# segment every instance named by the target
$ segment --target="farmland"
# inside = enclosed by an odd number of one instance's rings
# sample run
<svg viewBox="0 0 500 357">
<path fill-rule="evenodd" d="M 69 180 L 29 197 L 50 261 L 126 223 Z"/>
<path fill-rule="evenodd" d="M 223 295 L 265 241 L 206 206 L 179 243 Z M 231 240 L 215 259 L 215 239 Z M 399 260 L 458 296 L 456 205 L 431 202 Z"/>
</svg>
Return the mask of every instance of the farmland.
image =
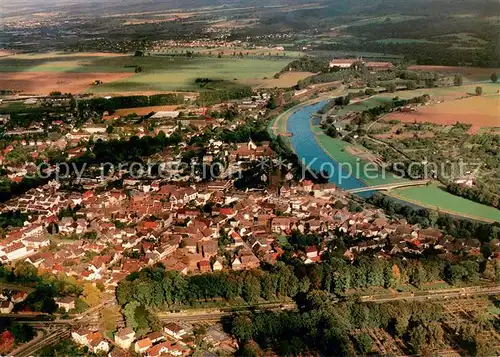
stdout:
<svg viewBox="0 0 500 357">
<path fill-rule="evenodd" d="M 0 89 L 25 91 L 24 92 L 45 94 L 54 90 L 77 93 L 90 92 L 102 94 L 128 92 L 142 92 L 199 91 L 213 89 L 225 89 L 246 83 L 256 86 L 266 85 L 266 81 L 270 81 L 270 86 L 282 85 L 287 86 L 294 85 L 294 81 L 309 75 L 305 73 L 286 76 L 282 79 L 267 80 L 287 64 L 289 58 L 268 56 L 262 58 L 254 57 L 243 58 L 237 57 L 218 57 L 201 56 L 189 58 L 183 55 L 171 56 L 152 56 L 136 57 L 129 55 L 94 53 L 48 53 L 46 54 L 28 54 L 8 56 L 0 58 L 0 72 L 3 72 L 0 81 Z M 205 87 L 196 84 L 195 79 L 200 77 L 218 80 Z M 91 85 L 96 80 L 101 80 L 103 84 L 96 86 Z M 142 68 L 140 73 L 135 73 L 138 67 Z"/>
<path fill-rule="evenodd" d="M 431 186 L 403 188 L 391 191 L 389 195 L 399 199 L 432 209 L 436 209 L 442 212 L 456 214 L 474 219 L 485 220 L 493 222 L 500 220 L 498 209 L 477 203 L 458 196 L 452 195 L 437 185 L 429 185 Z"/>
<path fill-rule="evenodd" d="M 472 125 L 469 133 L 473 134 L 479 132 L 480 128 L 496 127 L 500 126 L 498 115 L 500 108 L 499 96 L 489 96 L 487 97 L 472 97 L 460 100 L 450 101 L 423 108 L 419 108 L 417 111 L 408 113 L 394 113 L 388 116 L 386 120 L 398 120 L 402 122 L 417 122 L 421 123 L 428 122 L 443 125 L 452 125 L 458 122 Z"/>
<path fill-rule="evenodd" d="M 413 90 L 398 91 L 397 93 L 383 93 L 376 96 L 373 98 L 384 97 L 392 98 L 396 96 L 403 99 L 409 99 L 426 94 L 427 94 L 434 100 L 453 100 L 468 97 L 475 94 L 475 89 L 479 84 L 467 84 L 462 86 L 451 86 L 431 88 L 424 88 Z M 483 95 L 496 94 L 499 89 L 500 91 L 500 83 L 481 83 L 480 85 L 483 90 Z"/>
<path fill-rule="evenodd" d="M 82 93 L 87 91 L 93 81 L 98 79 L 104 82 L 110 82 L 132 76 L 134 73 L 95 73 L 91 72 L 87 73 L 55 72 L 12 72 L 8 73 L 1 73 L 0 84 L 0 89 L 5 89 L 17 91 L 22 91 L 23 94 L 36 94 L 47 95 L 51 92 L 56 91 L 60 91 L 66 93 Z"/>
<path fill-rule="evenodd" d="M 271 77 L 267 79 L 253 78 L 247 79 L 240 82 L 258 88 L 272 88 L 276 87 L 281 88 L 288 88 L 296 85 L 298 81 L 315 74 L 310 72 L 286 72 L 288 73 L 281 74 L 279 78 L 273 78 Z"/>
<path fill-rule="evenodd" d="M 172 111 L 177 109 L 179 107 L 176 105 L 165 105 L 163 106 L 155 106 L 143 107 L 131 108 L 117 109 L 114 114 L 114 116 L 122 116 L 120 117 L 126 116 L 131 114 L 142 115 L 146 115 L 152 112 L 165 111 Z"/>
<path fill-rule="evenodd" d="M 482 81 L 489 80 L 491 73 L 500 73 L 500 68 L 488 68 L 468 67 L 446 66 L 417 65 L 415 65 L 408 68 L 410 70 L 435 71 L 444 73 L 457 74 L 461 74 L 467 79 L 471 81 Z"/>
</svg>

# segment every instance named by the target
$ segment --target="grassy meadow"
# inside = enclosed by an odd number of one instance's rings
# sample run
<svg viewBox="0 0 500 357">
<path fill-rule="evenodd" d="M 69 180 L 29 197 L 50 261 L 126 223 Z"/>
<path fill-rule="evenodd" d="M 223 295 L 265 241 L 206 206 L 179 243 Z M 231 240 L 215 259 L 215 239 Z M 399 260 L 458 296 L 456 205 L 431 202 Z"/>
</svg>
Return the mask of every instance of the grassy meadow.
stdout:
<svg viewBox="0 0 500 357">
<path fill-rule="evenodd" d="M 285 66 L 290 61 L 290 57 L 278 56 L 256 56 L 242 57 L 224 56 L 220 58 L 213 56 L 196 56 L 188 59 L 185 55 L 166 55 L 135 57 L 131 55 L 126 55 L 98 53 L 46 53 L 44 54 L 23 54 L 4 57 L 0 58 L 0 71 L 7 74 L 18 73 L 57 73 L 65 75 L 71 80 L 71 74 L 78 73 L 82 75 L 89 74 L 89 86 L 87 91 L 99 93 L 114 92 L 165 91 L 200 91 L 212 89 L 226 89 L 241 84 L 249 84 L 256 86 L 264 84 Z M 117 80 L 106 81 L 100 86 L 90 86 L 94 80 L 99 79 L 96 75 L 103 73 L 130 73 Z M 194 82 L 197 77 L 223 81 L 201 86 Z M 136 67 L 141 67 L 142 72 L 135 73 Z"/>
<path fill-rule="evenodd" d="M 418 205 L 448 213 L 461 215 L 475 219 L 500 222 L 500 211 L 496 208 L 480 204 L 449 193 L 437 185 L 405 188 L 391 191 L 389 195 Z"/>
</svg>

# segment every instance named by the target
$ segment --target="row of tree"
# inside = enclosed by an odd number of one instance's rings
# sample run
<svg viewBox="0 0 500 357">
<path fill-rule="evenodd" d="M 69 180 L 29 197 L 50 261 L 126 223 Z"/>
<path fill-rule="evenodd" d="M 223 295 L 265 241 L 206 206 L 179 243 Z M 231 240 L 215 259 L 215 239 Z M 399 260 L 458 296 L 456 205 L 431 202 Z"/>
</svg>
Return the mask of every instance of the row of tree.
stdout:
<svg viewBox="0 0 500 357">
<path fill-rule="evenodd" d="M 197 101 L 199 103 L 202 105 L 208 105 L 221 102 L 238 99 L 246 98 L 252 96 L 253 92 L 251 86 L 241 85 L 235 85 L 228 89 L 219 89 L 203 91 L 201 92 Z"/>
<path fill-rule="evenodd" d="M 146 323 L 138 323 L 137 320 L 154 321 L 148 312 L 152 309 L 172 309 L 195 304 L 201 301 L 224 299 L 230 301 L 240 297 L 249 303 L 279 300 L 290 298 L 299 299 L 302 294 L 317 290 L 321 290 L 329 296 L 343 296 L 352 289 L 364 290 L 369 287 L 395 288 L 409 284 L 420 288 L 426 283 L 444 279 L 453 285 L 465 282 L 473 284 L 482 276 L 492 279 L 499 277 L 500 271 L 498 264 L 481 265 L 477 260 L 465 260 L 458 263 L 454 263 L 432 258 L 383 260 L 371 257 L 361 258 L 351 265 L 339 256 L 325 254 L 322 264 L 305 265 L 298 260 L 289 260 L 288 264 L 279 261 L 274 265 L 267 265 L 258 270 L 238 271 L 226 271 L 197 275 L 183 276 L 173 271 L 167 271 L 163 265 L 159 264 L 131 274 L 124 280 L 119 283 L 116 291 L 117 301 L 125 308 L 133 325 L 147 327 Z"/>
<path fill-rule="evenodd" d="M 452 182 L 446 186 L 447 191 L 451 193 L 468 199 L 479 203 L 495 207 L 498 207 L 499 200 L 500 196 L 499 195 L 484 189 L 482 187 L 474 186 L 470 187 Z"/>
<path fill-rule="evenodd" d="M 87 110 L 102 113 L 106 111 L 111 113 L 118 109 L 125 108 L 129 108 L 153 106 L 165 105 L 182 104 L 184 103 L 184 94 L 176 94 L 170 93 L 168 94 L 157 94 L 149 96 L 142 95 L 128 96 L 120 96 L 109 98 L 94 98 L 87 100 L 82 100 L 78 101 L 78 110 L 83 111 Z"/>
</svg>

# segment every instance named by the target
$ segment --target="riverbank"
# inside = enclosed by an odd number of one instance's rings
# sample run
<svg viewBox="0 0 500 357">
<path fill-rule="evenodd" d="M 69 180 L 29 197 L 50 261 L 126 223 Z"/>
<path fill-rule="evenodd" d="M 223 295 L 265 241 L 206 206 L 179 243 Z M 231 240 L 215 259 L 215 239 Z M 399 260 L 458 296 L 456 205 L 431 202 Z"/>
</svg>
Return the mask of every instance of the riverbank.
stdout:
<svg viewBox="0 0 500 357">
<path fill-rule="evenodd" d="M 386 194 L 391 197 L 423 207 L 435 210 L 453 215 L 492 223 L 500 221 L 500 211 L 496 208 L 480 204 L 452 194 L 446 191 L 437 184 L 433 185 L 392 190 Z"/>
<path fill-rule="evenodd" d="M 375 185 L 405 181 L 405 179 L 396 177 L 390 172 L 381 173 L 380 166 L 377 171 L 375 163 L 359 158 L 366 153 L 370 154 L 367 149 L 358 145 L 352 145 L 340 139 L 334 139 L 323 133 L 321 129 L 311 124 L 311 114 L 323 106 L 329 98 L 343 94 L 337 90 L 335 94 L 330 93 L 304 102 L 280 114 L 269 127 L 272 135 L 277 135 L 288 132 L 294 135 L 290 137 L 282 137 L 289 146 L 307 166 L 319 172 L 325 168 L 333 168 L 333 172 L 328 171 L 332 177 L 330 181 L 345 190 Z M 392 198 L 418 206 L 436 210 L 453 215 L 486 222 L 500 221 L 499 213 L 496 208 L 483 205 L 449 193 L 435 185 L 400 189 L 385 193 Z M 360 168 L 349 176 L 344 167 Z M 367 168 L 369 164 L 368 176 L 363 168 Z"/>
</svg>

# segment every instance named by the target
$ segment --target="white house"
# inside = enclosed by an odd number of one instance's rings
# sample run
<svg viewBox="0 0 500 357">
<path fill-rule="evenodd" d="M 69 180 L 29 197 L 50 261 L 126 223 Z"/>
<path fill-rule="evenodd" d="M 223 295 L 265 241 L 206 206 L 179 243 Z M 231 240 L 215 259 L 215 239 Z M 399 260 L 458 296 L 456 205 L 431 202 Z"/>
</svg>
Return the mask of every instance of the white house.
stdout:
<svg viewBox="0 0 500 357">
<path fill-rule="evenodd" d="M 115 343 L 120 347 L 126 350 L 128 350 L 133 342 L 135 338 L 135 333 L 130 327 L 126 327 L 119 330 L 115 335 Z"/>
<path fill-rule="evenodd" d="M 38 236 L 30 236 L 22 239 L 21 241 L 28 247 L 32 247 L 36 249 L 49 246 L 50 245 L 50 241 L 47 236 L 40 235 Z"/>
<path fill-rule="evenodd" d="M 7 261 L 12 261 L 28 256 L 30 253 L 27 248 L 23 243 L 19 242 L 10 245 L 1 249 L 0 250 L 0 257 L 4 255 L 7 259 Z"/>
<path fill-rule="evenodd" d="M 135 352 L 139 354 L 143 354 L 149 350 L 152 346 L 152 342 L 149 338 L 145 338 L 143 339 L 135 342 L 134 348 Z"/>
<path fill-rule="evenodd" d="M 14 307 L 13 303 L 10 301 L 2 301 L 4 302 L 0 302 L 0 313 L 4 314 L 8 314 L 11 313 Z"/>
<path fill-rule="evenodd" d="M 183 327 L 175 323 L 168 323 L 168 324 L 164 326 L 164 332 L 170 336 L 171 336 L 177 339 L 181 339 L 184 334 L 185 336 L 186 332 Z"/>
<path fill-rule="evenodd" d="M 158 111 L 153 116 L 152 115 L 150 119 L 161 119 L 163 118 L 174 119 L 178 117 L 180 113 L 179 111 Z"/>
<path fill-rule="evenodd" d="M 223 266 L 219 260 L 216 260 L 213 264 L 212 268 L 214 272 L 215 271 L 219 271 L 223 269 Z"/>
<path fill-rule="evenodd" d="M 93 332 L 85 329 L 79 329 L 81 330 L 73 331 L 71 334 L 72 339 L 79 345 L 87 346 L 92 352 L 97 354 L 104 352 L 108 352 L 110 349 L 109 343 L 105 340 L 101 333 L 97 331 Z"/>
<path fill-rule="evenodd" d="M 75 309 L 75 299 L 71 297 L 67 296 L 66 297 L 60 298 L 55 300 L 56 303 L 58 307 L 64 309 L 66 312 L 71 310 L 74 309 Z"/>
</svg>

